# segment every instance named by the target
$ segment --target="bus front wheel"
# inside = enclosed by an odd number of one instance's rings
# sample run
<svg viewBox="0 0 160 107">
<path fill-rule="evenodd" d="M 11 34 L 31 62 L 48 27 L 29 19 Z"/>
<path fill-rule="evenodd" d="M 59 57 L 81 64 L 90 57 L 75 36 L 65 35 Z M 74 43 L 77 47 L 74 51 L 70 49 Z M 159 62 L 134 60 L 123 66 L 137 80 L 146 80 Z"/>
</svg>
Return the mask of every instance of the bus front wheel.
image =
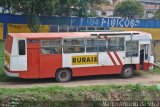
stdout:
<svg viewBox="0 0 160 107">
<path fill-rule="evenodd" d="M 121 73 L 121 77 L 124 78 L 129 78 L 133 77 L 134 73 L 132 72 L 134 71 L 132 66 L 124 66 Z"/>
<path fill-rule="evenodd" d="M 71 80 L 71 71 L 68 69 L 59 69 L 56 74 L 56 80 L 59 82 L 66 82 Z"/>
</svg>

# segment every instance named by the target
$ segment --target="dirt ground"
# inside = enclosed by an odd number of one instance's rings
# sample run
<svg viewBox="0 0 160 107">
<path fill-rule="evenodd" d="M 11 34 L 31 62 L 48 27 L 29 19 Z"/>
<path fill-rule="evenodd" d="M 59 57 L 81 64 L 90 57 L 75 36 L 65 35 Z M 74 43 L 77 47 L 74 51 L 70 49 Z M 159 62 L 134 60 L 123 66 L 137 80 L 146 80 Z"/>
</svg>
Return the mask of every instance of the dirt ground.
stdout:
<svg viewBox="0 0 160 107">
<path fill-rule="evenodd" d="M 20 79 L 19 81 L 5 82 L 0 82 L 0 88 L 21 88 L 38 87 L 56 86 L 72 87 L 81 86 L 99 85 L 120 85 L 135 84 L 152 85 L 160 85 L 160 74 L 156 74 L 152 73 L 148 74 L 149 73 L 141 73 L 131 78 L 127 79 L 123 79 L 118 75 L 111 75 L 95 76 L 79 77 L 73 78 L 70 82 L 64 83 L 58 83 L 53 79 L 42 79 L 30 80 Z"/>
</svg>

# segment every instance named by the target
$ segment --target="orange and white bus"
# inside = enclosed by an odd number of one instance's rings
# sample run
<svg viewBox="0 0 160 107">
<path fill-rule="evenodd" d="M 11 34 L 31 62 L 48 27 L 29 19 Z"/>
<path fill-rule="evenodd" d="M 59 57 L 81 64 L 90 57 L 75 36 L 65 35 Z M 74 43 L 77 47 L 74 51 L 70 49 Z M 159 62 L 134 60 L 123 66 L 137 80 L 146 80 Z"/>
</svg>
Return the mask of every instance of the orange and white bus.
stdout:
<svg viewBox="0 0 160 107">
<path fill-rule="evenodd" d="M 6 39 L 5 48 L 5 73 L 9 76 L 13 77 L 26 78 L 32 78 L 30 79 L 39 78 L 56 78 L 56 80 L 60 82 L 64 82 L 69 81 L 72 77 L 81 76 L 95 75 L 112 74 L 120 74 L 124 78 L 128 78 L 133 76 L 133 72 L 137 70 L 137 71 L 141 69 L 146 70 L 153 68 L 154 57 L 152 56 L 151 49 L 151 44 L 152 38 L 151 34 L 143 32 L 133 31 L 119 31 L 115 32 L 76 32 L 54 33 L 9 33 Z"/>
</svg>

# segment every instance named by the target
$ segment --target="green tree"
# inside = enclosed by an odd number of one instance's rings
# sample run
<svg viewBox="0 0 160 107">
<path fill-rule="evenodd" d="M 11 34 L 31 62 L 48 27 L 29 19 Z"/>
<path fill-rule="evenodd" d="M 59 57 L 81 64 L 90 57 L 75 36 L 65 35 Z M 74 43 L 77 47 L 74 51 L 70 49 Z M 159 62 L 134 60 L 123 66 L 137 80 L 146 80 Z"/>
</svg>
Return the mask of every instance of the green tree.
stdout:
<svg viewBox="0 0 160 107">
<path fill-rule="evenodd" d="M 46 16 L 50 15 L 50 16 L 55 14 L 55 5 L 57 1 L 58 0 L 13 0 L 15 1 L 11 0 L 0 0 L 0 5 L 2 8 L 2 12 L 3 14 L 8 13 L 12 14 L 19 13 L 23 15 L 27 15 L 28 17 L 28 25 L 30 28 L 32 32 L 39 32 L 40 26 L 39 16 L 42 15 L 48 15 Z"/>
<path fill-rule="evenodd" d="M 80 1 L 81 0 L 57 0 L 55 7 L 56 13 L 56 15 L 63 16 L 71 16 L 72 14 L 72 9 L 74 9 L 78 8 Z"/>
<path fill-rule="evenodd" d="M 14 10 L 15 8 L 16 12 L 19 12 L 24 15 L 29 15 L 33 12 L 35 12 L 36 15 L 48 15 L 46 16 L 50 15 L 54 15 L 55 13 L 55 7 L 54 9 L 56 1 L 56 0 L 14 0 L 14 4 L 15 3 L 16 3 L 14 7 Z M 17 4 L 15 1 L 19 2 Z"/>
<path fill-rule="evenodd" d="M 91 7 L 94 7 L 92 8 L 96 7 L 96 5 L 103 3 L 107 4 L 106 5 L 110 4 L 110 1 L 108 0 L 88 0 L 89 3 Z"/>
<path fill-rule="evenodd" d="M 118 4 L 117 5 L 115 8 L 114 16 L 116 16 L 128 18 L 139 18 L 143 17 L 144 13 L 144 11 L 143 7 L 140 3 L 139 1 L 133 0 L 127 0 L 123 1 Z"/>
<path fill-rule="evenodd" d="M 17 0 L 14 1 L 16 2 L 14 2 L 11 0 L 0 0 L 0 7 L 2 7 L 2 14 L 6 14 L 7 13 L 11 14 L 15 14 L 15 8 L 14 10 L 15 5 L 19 4 L 17 2 Z"/>
<path fill-rule="evenodd" d="M 158 19 L 159 21 L 160 17 L 160 9 L 156 11 L 154 15 L 154 19 Z"/>
<path fill-rule="evenodd" d="M 107 0 L 13 0 L 0 0 L 0 6 L 3 7 L 3 12 L 4 14 L 8 12 L 8 13 L 13 14 L 18 13 L 23 15 L 27 15 L 28 17 L 28 25 L 30 28 L 32 32 L 39 32 L 40 26 L 39 16 L 43 15 L 48 16 L 56 15 L 63 16 L 73 16 L 71 15 L 83 17 L 86 16 L 96 16 L 96 14 L 93 7 L 98 4 L 103 3 L 105 3 L 109 1 Z M 88 13 L 88 10 L 90 10 L 90 13 Z M 93 8 L 90 8 L 91 7 Z"/>
<path fill-rule="evenodd" d="M 50 16 L 55 14 L 55 10 L 54 5 L 55 7 L 56 0 L 17 0 L 19 3 L 15 6 L 14 7 L 16 11 L 22 13 L 20 14 L 27 15 L 28 17 L 28 25 L 30 28 L 32 32 L 39 32 L 40 28 L 40 24 L 41 24 L 39 20 L 39 16 L 42 15 L 48 16 L 48 15 Z"/>
<path fill-rule="evenodd" d="M 93 17 L 97 16 L 96 11 L 98 9 L 100 9 L 96 6 L 103 4 L 101 3 L 105 3 L 107 5 L 111 4 L 110 3 L 110 1 L 108 0 L 80 0 L 82 2 L 79 3 L 79 7 L 78 14 L 79 12 L 78 16 L 83 17 Z"/>
<path fill-rule="evenodd" d="M 85 16 L 89 17 L 93 17 L 97 16 L 96 11 L 97 10 L 99 10 L 101 5 L 101 4 L 105 4 L 106 6 L 110 4 L 110 1 L 108 0 L 89 0 L 88 3 L 89 10 L 88 8 L 89 12 L 87 12 Z"/>
</svg>

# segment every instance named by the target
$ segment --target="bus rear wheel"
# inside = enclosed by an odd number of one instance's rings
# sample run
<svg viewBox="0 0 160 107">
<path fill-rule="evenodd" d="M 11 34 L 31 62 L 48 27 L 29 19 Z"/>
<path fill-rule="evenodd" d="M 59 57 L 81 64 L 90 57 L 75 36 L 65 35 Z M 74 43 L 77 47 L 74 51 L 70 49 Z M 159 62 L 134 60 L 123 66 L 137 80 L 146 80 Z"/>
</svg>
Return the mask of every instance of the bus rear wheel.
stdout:
<svg viewBox="0 0 160 107">
<path fill-rule="evenodd" d="M 71 75 L 72 77 L 71 72 L 69 69 L 59 69 L 56 74 L 56 80 L 59 82 L 66 82 L 71 80 Z"/>
<path fill-rule="evenodd" d="M 124 66 L 121 73 L 121 77 L 124 78 L 129 78 L 133 77 L 134 73 L 132 72 L 134 71 L 132 66 Z"/>
</svg>

